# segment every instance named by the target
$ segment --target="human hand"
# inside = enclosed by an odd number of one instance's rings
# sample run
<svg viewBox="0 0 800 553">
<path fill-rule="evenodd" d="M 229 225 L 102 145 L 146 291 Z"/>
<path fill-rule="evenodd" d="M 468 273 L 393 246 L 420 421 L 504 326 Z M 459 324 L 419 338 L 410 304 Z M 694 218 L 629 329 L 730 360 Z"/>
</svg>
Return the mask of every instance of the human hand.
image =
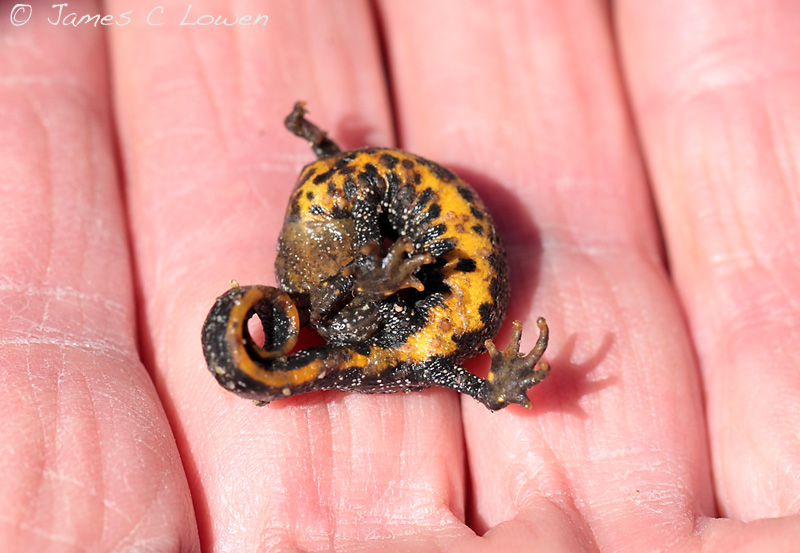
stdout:
<svg viewBox="0 0 800 553">
<path fill-rule="evenodd" d="M 0 429 L 0 548 L 5 551 L 94 550 L 212 551 L 389 549 L 393 551 L 618 551 L 631 550 L 790 551 L 798 539 L 798 357 L 796 350 L 798 217 L 797 12 L 782 6 L 684 5 L 662 2 L 614 4 L 614 22 L 603 4 L 538 2 L 512 4 L 383 2 L 374 14 L 366 3 L 261 4 L 230 7 L 192 2 L 193 13 L 268 13 L 265 27 L 178 26 L 187 6 L 169 7 L 156 28 L 131 13 L 132 24 L 105 29 L 51 25 L 41 16 L 18 28 L 3 20 L 0 242 L 2 298 Z M 205 313 L 229 280 L 271 284 L 274 248 L 289 191 L 312 152 L 280 127 L 286 112 L 299 97 L 308 101 L 314 119 L 344 147 L 397 145 L 446 165 L 476 186 L 504 233 L 512 272 L 512 305 L 498 343 L 504 345 L 515 317 L 532 329 L 541 313 L 551 326 L 550 378 L 529 393 L 534 407 L 490 413 L 479 403 L 442 389 L 390 397 L 321 392 L 258 408 L 220 389 L 204 367 L 198 336 Z M 125 13 L 131 4 L 111 1 L 104 5 L 69 3 L 78 13 Z M 392 83 L 391 98 L 384 80 L 375 15 L 382 23 Z M 485 356 L 469 366 L 485 372 Z"/>
</svg>

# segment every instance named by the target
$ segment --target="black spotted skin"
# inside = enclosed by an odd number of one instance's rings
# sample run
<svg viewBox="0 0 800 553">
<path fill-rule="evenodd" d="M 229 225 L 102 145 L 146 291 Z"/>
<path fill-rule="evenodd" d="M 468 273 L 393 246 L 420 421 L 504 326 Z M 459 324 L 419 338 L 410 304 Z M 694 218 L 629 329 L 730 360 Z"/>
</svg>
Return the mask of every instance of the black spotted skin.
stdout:
<svg viewBox="0 0 800 553">
<path fill-rule="evenodd" d="M 258 286 L 235 287 L 218 298 L 203 327 L 202 342 L 208 367 L 223 387 L 239 395 L 263 403 L 311 391 L 335 389 L 365 393 L 416 391 L 436 384 L 467 393 L 494 411 L 514 402 L 528 406 L 527 390 L 548 375 L 548 364 L 538 361 L 547 346 L 548 330 L 543 318 L 538 321 L 540 337 L 528 356 L 518 354 L 520 325 L 515 323 L 511 347 L 501 354 L 491 341 L 503 321 L 509 297 L 507 266 L 502 241 L 488 212 L 473 188 L 447 169 L 419 156 L 393 149 L 367 148 L 343 152 L 319 129 L 305 118 L 304 105 L 299 102 L 285 122 L 290 131 L 308 140 L 319 159 L 303 169 L 290 199 L 278 246 L 276 274 L 280 287 Z M 487 347 L 492 357 L 492 368 L 486 379 L 480 379 L 459 365 Z M 300 326 L 310 325 L 327 344 L 292 353 Z M 247 330 L 247 320 L 258 313 L 265 335 L 263 348 L 253 342 Z"/>
</svg>

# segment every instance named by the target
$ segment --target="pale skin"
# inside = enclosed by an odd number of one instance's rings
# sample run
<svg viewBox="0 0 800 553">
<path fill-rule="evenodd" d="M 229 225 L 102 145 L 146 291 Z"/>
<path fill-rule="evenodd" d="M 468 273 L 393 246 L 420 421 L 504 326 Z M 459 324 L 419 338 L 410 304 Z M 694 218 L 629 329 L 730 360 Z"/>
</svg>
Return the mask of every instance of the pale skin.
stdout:
<svg viewBox="0 0 800 553">
<path fill-rule="evenodd" d="M 196 13 L 261 12 L 270 15 L 267 27 L 185 27 L 136 24 L 103 30 L 50 26 L 43 17 L 17 28 L 0 12 L 0 375 L 0 551 L 108 551 L 136 547 L 159 551 L 519 551 L 794 551 L 800 541 L 800 378 L 800 270 L 800 12 L 793 2 L 617 2 L 612 9 L 602 2 L 526 2 L 378 2 L 376 12 L 363 2 L 258 3 L 258 7 L 192 4 Z M 259 408 L 220 389 L 204 367 L 199 338 L 203 317 L 228 282 L 273 284 L 274 248 L 286 200 L 301 167 L 315 158 L 309 148 L 282 128 L 282 119 L 299 98 L 342 147 L 398 146 L 450 166 L 482 194 L 506 239 L 512 275 L 512 305 L 497 346 L 507 344 L 511 319 L 523 320 L 522 350 L 533 346 L 539 314 L 550 324 L 550 378 L 529 393 L 534 407 L 491 413 L 475 401 L 445 390 L 383 396 L 319 393 Z M 381 19 L 393 87 L 390 99 L 384 79 L 375 16 Z M 69 4 L 83 13 L 123 13 L 130 4 Z M 482 375 L 488 368 L 485 356 L 467 366 Z"/>
</svg>

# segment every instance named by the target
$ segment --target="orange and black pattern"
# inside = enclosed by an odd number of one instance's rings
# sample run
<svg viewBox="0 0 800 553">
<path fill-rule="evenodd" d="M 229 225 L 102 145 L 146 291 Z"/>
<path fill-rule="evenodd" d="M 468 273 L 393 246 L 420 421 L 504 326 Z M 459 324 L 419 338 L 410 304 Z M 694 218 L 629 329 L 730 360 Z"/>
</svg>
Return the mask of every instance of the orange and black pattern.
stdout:
<svg viewBox="0 0 800 553">
<path fill-rule="evenodd" d="M 234 287 L 217 299 L 203 327 L 202 340 L 208 367 L 223 387 L 239 395 L 264 403 L 310 391 L 333 389 L 370 393 L 420 390 L 436 384 L 467 393 L 494 411 L 512 402 L 528 406 L 527 390 L 546 376 L 550 367 L 538 361 L 547 345 L 548 332 L 544 319 L 539 319 L 540 336 L 533 351 L 525 357 L 518 353 L 520 325 L 515 323 L 512 347 L 501 354 L 490 341 L 502 323 L 509 297 L 507 266 L 502 243 L 491 218 L 474 189 L 447 169 L 418 156 L 394 149 L 370 148 L 343 152 L 321 131 L 305 118 L 304 106 L 299 102 L 285 123 L 292 132 L 308 140 L 320 159 L 304 168 L 290 200 L 279 241 L 275 272 L 281 288 L 265 286 Z M 486 380 L 478 378 L 459 365 L 485 348 L 492 354 L 492 368 Z M 323 346 L 292 352 L 301 326 L 309 325 L 327 341 Z M 265 332 L 264 346 L 257 345 L 247 332 L 247 320 L 257 313 Z"/>
</svg>

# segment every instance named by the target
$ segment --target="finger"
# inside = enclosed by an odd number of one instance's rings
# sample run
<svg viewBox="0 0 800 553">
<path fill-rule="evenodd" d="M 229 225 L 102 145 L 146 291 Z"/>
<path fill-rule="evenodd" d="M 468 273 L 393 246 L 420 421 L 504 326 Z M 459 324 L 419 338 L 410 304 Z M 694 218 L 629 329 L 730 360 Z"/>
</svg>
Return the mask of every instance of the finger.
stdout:
<svg viewBox="0 0 800 553">
<path fill-rule="evenodd" d="M 529 414 L 512 407 L 493 415 L 467 398 L 463 402 L 473 497 L 472 522 L 479 532 L 494 527 L 536 527 L 537 518 L 529 516 L 537 502 L 546 498 L 566 513 L 583 542 L 601 550 L 656 549 L 693 532 L 696 513 L 713 513 L 702 423 L 702 409 L 689 342 L 661 260 L 660 240 L 615 64 L 608 12 L 604 3 L 540 1 L 505 5 L 502 11 L 484 3 L 382 3 L 402 146 L 448 165 L 478 188 L 504 233 L 511 265 L 512 295 L 509 317 L 524 320 L 523 347 L 534 347 L 537 316 L 543 315 L 551 327 L 550 347 L 544 357 L 553 366 L 549 378 L 530 392 L 534 407 Z"/>
<path fill-rule="evenodd" d="M 742 519 L 797 513 L 800 507 L 800 473 L 795 469 L 800 455 L 800 401 L 798 334 L 800 283 L 796 261 L 800 248 L 800 178 L 796 167 L 800 166 L 800 76 L 798 72 L 800 55 L 800 10 L 795 2 L 703 2 L 622 2 L 619 11 L 623 51 L 635 107 L 665 229 L 673 274 L 684 302 L 703 371 L 717 501 L 723 513 Z"/>
<path fill-rule="evenodd" d="M 454 398 L 444 393 L 381 396 L 323 393 L 284 400 L 260 409 L 220 388 L 204 366 L 200 342 L 201 325 L 216 296 L 224 292 L 233 277 L 243 284 L 272 284 L 275 245 L 290 193 L 302 167 L 314 159 L 309 147 L 281 127 L 295 100 L 306 100 L 311 119 L 347 149 L 366 144 L 391 145 L 392 129 L 377 39 L 368 3 L 261 3 L 229 7 L 225 4 L 192 2 L 192 14 L 266 13 L 270 18 L 263 28 L 237 26 L 200 28 L 167 24 L 157 30 L 136 24 L 113 30 L 115 76 L 123 157 L 126 161 L 131 227 L 140 279 L 147 358 L 177 434 L 194 497 L 203 549 L 256 550 L 278 542 L 312 550 L 366 539 L 374 531 L 396 535 L 419 531 L 427 539 L 439 539 L 439 531 L 467 533 L 463 527 L 464 477 L 460 423 Z"/>
<path fill-rule="evenodd" d="M 8 552 L 130 549 L 146 543 L 163 550 L 188 550 L 197 539 L 188 490 L 172 436 L 153 387 L 137 356 L 131 271 L 113 148 L 103 34 L 89 26 L 55 26 L 56 14 L 42 3 L 21 8 L 5 2 L 0 9 L 0 164 L 0 385 L 0 550 Z M 92 14 L 101 11 L 97 3 L 71 3 L 71 10 Z"/>
</svg>

